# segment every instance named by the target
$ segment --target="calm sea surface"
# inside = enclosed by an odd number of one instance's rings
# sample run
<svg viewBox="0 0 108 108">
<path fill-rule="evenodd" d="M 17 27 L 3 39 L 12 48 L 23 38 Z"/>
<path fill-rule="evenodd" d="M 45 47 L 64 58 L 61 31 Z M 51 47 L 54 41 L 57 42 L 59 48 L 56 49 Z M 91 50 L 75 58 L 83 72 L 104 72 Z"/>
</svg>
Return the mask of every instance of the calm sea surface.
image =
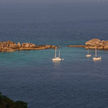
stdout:
<svg viewBox="0 0 108 108">
<path fill-rule="evenodd" d="M 102 61 L 98 62 L 93 62 L 92 57 L 88 59 L 84 56 L 88 53 L 85 49 L 81 48 L 68 48 L 63 46 L 73 44 L 84 44 L 85 41 L 94 37 L 102 39 L 108 39 L 108 4 L 106 3 L 90 4 L 85 4 L 49 4 L 45 5 L 41 4 L 28 4 L 0 5 L 0 41 L 8 40 L 25 42 L 32 42 L 38 44 L 52 44 L 61 46 L 61 55 L 64 59 L 64 61 L 57 63 L 53 63 L 51 59 L 54 57 L 54 50 L 50 49 L 49 50 L 27 51 L 22 51 L 10 53 L 0 53 L 0 92 L 11 98 L 15 100 L 22 100 L 28 103 L 29 108 L 107 108 L 108 106 L 108 51 L 99 51 L 99 55 L 102 56 Z M 94 56 L 94 51 L 90 51 L 93 56 Z"/>
</svg>

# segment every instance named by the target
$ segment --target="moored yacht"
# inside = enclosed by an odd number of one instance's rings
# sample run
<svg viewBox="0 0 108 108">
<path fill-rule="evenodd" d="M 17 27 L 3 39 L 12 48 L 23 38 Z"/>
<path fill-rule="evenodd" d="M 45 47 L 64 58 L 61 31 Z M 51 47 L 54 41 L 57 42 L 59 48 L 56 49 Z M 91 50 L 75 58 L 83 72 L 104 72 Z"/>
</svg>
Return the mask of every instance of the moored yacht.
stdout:
<svg viewBox="0 0 108 108">
<path fill-rule="evenodd" d="M 100 55 L 98 58 L 97 53 L 97 48 L 95 48 L 95 57 L 93 57 L 93 61 L 100 61 L 102 59 Z"/>
<path fill-rule="evenodd" d="M 60 49 L 59 51 L 59 55 L 58 57 L 56 53 L 57 51 L 56 47 L 55 50 L 55 57 L 53 58 L 52 59 L 53 62 L 59 62 L 63 60 L 64 60 L 64 59 L 60 57 Z"/>
<path fill-rule="evenodd" d="M 89 48 L 88 50 L 88 54 L 85 56 L 88 58 L 92 56 L 90 53 Z"/>
</svg>

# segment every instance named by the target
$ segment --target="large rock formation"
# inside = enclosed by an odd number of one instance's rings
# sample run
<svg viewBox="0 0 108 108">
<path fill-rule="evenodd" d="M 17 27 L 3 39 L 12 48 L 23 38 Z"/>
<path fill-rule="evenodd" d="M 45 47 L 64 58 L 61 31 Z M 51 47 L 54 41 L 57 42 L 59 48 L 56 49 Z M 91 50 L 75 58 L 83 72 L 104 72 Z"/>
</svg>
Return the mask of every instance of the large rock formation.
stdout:
<svg viewBox="0 0 108 108">
<path fill-rule="evenodd" d="M 92 39 L 86 42 L 85 44 L 85 48 L 88 49 L 95 49 L 96 48 L 102 50 L 108 50 L 108 41 L 101 40 L 96 38 L 95 38 L 93 39 Z"/>
<path fill-rule="evenodd" d="M 88 45 L 93 46 L 100 45 L 101 44 L 101 40 L 96 38 L 92 39 L 86 42 L 85 45 L 87 45 L 90 46 Z"/>
<path fill-rule="evenodd" d="M 16 101 L 16 102 L 3 95 L 0 93 L 0 108 L 27 108 L 27 103 L 26 103 L 22 101 Z"/>
<path fill-rule="evenodd" d="M 11 52 L 21 50 L 38 50 L 47 49 L 56 48 L 56 46 L 52 45 L 38 45 L 31 43 L 23 43 L 21 44 L 20 42 L 16 43 L 11 41 L 3 41 L 5 42 L 0 42 L 0 52 Z"/>
</svg>

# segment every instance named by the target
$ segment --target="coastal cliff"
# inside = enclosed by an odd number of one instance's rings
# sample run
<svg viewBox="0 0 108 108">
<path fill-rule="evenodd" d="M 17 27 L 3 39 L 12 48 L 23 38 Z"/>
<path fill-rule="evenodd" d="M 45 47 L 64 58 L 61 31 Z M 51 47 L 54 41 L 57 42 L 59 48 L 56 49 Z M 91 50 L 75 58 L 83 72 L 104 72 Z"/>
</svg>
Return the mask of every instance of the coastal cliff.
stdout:
<svg viewBox="0 0 108 108">
<path fill-rule="evenodd" d="M 21 42 L 16 43 L 11 41 L 2 41 L 4 42 L 0 42 L 0 52 L 11 52 L 23 50 L 38 50 L 49 49 L 53 49 L 57 47 L 53 45 L 38 45 L 31 43 L 19 43 Z"/>
</svg>

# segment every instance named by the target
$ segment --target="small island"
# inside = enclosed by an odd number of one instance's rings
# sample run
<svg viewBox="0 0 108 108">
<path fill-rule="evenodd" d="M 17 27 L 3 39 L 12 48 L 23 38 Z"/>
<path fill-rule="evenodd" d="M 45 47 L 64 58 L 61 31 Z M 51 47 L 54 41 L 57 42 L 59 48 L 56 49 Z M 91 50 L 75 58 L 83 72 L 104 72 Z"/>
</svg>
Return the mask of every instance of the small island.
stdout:
<svg viewBox="0 0 108 108">
<path fill-rule="evenodd" d="M 25 50 L 37 50 L 50 49 L 55 49 L 56 47 L 57 46 L 51 45 L 38 45 L 31 43 L 19 43 L 21 42 L 16 43 L 11 41 L 2 41 L 4 42 L 0 42 L 0 52 L 11 52 Z"/>
<path fill-rule="evenodd" d="M 108 41 L 97 39 L 99 38 L 94 38 L 90 40 L 86 42 L 85 41 L 85 45 L 68 45 L 68 47 L 82 47 L 86 49 L 95 49 L 96 48 L 100 50 L 108 50 Z"/>
<path fill-rule="evenodd" d="M 27 108 L 27 103 L 26 103 L 22 101 L 16 101 L 16 102 L 5 96 L 0 93 L 0 108 Z"/>
</svg>

